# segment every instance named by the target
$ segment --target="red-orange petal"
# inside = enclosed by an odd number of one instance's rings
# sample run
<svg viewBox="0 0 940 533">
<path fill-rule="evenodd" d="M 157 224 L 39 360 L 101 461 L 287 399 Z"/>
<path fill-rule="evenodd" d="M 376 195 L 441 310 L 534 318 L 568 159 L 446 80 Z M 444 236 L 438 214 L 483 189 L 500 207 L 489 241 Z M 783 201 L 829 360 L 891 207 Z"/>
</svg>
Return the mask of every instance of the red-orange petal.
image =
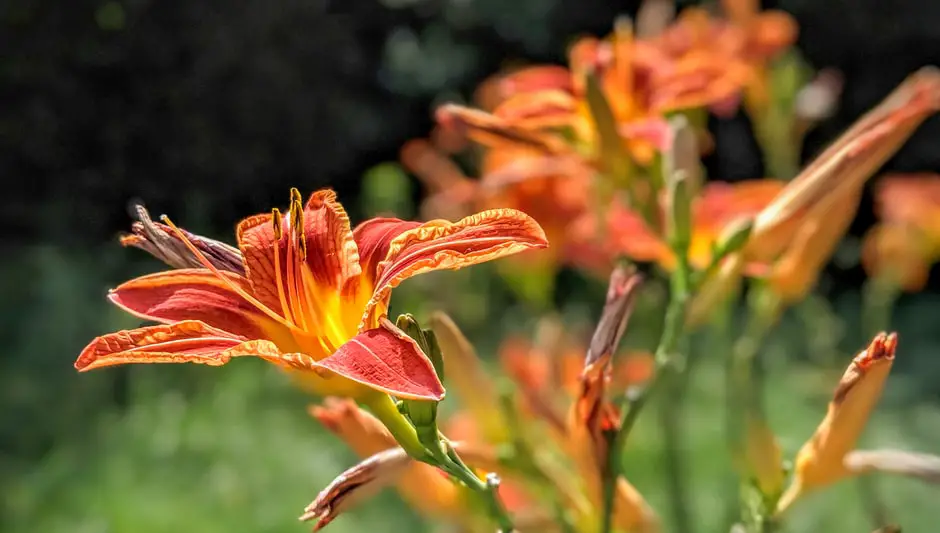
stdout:
<svg viewBox="0 0 940 533">
<path fill-rule="evenodd" d="M 358 277 L 361 272 L 358 249 L 352 233 L 349 218 L 341 204 L 336 199 L 336 192 L 327 189 L 314 192 L 309 199 L 304 209 L 304 231 L 307 244 L 307 264 L 316 280 L 334 288 L 342 288 L 347 281 Z"/>
<path fill-rule="evenodd" d="M 84 371 L 110 366 L 134 363 L 196 363 L 217 366 L 225 364 L 233 357 L 251 355 L 274 361 L 279 360 L 280 354 L 272 342 L 257 340 L 249 341 L 198 321 L 185 321 L 167 325 L 160 325 L 121 331 L 96 338 L 81 352 L 74 365 L 77 370 Z"/>
<path fill-rule="evenodd" d="M 289 257 L 305 257 L 307 266 L 318 283 L 340 290 L 348 280 L 357 278 L 360 272 L 357 249 L 350 228 L 349 219 L 332 190 L 321 190 L 314 193 L 304 207 L 300 206 L 299 194 L 296 189 L 292 191 L 291 208 L 281 216 L 280 225 L 283 233 L 276 243 L 273 214 L 259 214 L 243 220 L 236 229 L 238 242 L 244 258 L 248 279 L 253 289 L 254 296 L 268 308 L 274 310 L 282 309 L 277 284 L 278 276 L 284 284 L 288 280 L 287 269 L 297 267 L 291 264 Z M 290 227 L 291 213 L 302 209 L 303 235 L 292 234 L 295 230 Z M 290 301 L 294 288 L 284 286 L 284 292 Z M 274 265 L 279 265 L 281 271 L 279 277 Z M 279 251 L 279 257 L 275 260 L 275 250 Z"/>
<path fill-rule="evenodd" d="M 374 284 L 377 277 L 377 270 L 379 263 L 386 259 L 390 243 L 403 232 L 419 227 L 422 223 L 411 221 L 406 221 L 395 218 L 373 218 L 358 225 L 353 232 L 354 239 L 359 249 L 360 263 L 363 274 Z"/>
<path fill-rule="evenodd" d="M 403 333 L 380 327 L 361 333 L 340 347 L 333 355 L 311 364 L 364 385 L 400 398 L 438 401 L 444 398 L 445 391 L 429 359 L 412 339 Z"/>
<path fill-rule="evenodd" d="M 144 319 L 167 323 L 189 320 L 196 320 L 238 336 L 253 339 L 265 337 L 259 325 L 262 318 L 255 306 L 249 303 L 208 269 L 181 269 L 147 275 L 129 281 L 112 290 L 108 297 L 115 304 L 131 313 Z M 239 276 L 226 274 L 231 282 L 251 292 L 246 279 Z"/>
<path fill-rule="evenodd" d="M 533 149 L 550 154 L 569 153 L 571 149 L 566 141 L 560 136 L 545 132 L 536 131 L 524 128 L 491 114 L 478 110 L 454 104 L 446 104 L 437 109 L 435 116 L 438 123 L 443 127 L 462 132 L 475 142 L 487 147 L 510 146 L 515 146 Z"/>
<path fill-rule="evenodd" d="M 524 68 L 503 77 L 500 81 L 500 94 L 504 99 L 519 94 L 531 93 L 545 90 L 558 90 L 568 92 L 573 91 L 572 74 L 567 68 L 556 65 L 541 65 Z"/>
<path fill-rule="evenodd" d="M 496 209 L 476 214 L 454 223 L 442 220 L 431 221 L 401 234 L 390 242 L 386 258 L 377 267 L 377 277 L 373 296 L 366 307 L 360 329 L 377 324 L 379 315 L 383 313 L 392 289 L 407 278 L 430 271 L 448 269 L 452 270 L 488 261 L 527 250 L 547 247 L 548 243 L 543 230 L 536 221 L 524 213 L 510 209 Z"/>
</svg>

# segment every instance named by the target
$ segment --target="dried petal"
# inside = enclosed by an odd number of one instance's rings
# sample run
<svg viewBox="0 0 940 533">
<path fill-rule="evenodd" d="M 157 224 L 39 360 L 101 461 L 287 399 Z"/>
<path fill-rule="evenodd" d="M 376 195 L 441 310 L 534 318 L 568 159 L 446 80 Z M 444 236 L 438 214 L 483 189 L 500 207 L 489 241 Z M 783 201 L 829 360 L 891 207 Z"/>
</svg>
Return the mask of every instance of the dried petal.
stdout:
<svg viewBox="0 0 940 533">
<path fill-rule="evenodd" d="M 305 508 L 305 512 L 299 519 L 303 521 L 317 520 L 313 531 L 318 531 L 334 520 L 337 516 L 376 494 L 381 489 L 395 482 L 411 462 L 411 458 L 400 448 L 392 448 L 374 455 L 342 473 L 321 492 L 314 501 Z"/>
<path fill-rule="evenodd" d="M 138 220 L 132 224 L 132 234 L 121 236 L 121 244 L 142 249 L 174 268 L 198 268 L 203 265 L 180 239 L 178 234 L 166 225 L 153 222 L 144 205 L 136 204 L 132 206 L 133 215 Z M 211 263 L 221 270 L 243 275 L 244 267 L 241 255 L 238 249 L 221 242 L 181 230 L 184 235 L 202 252 Z"/>
</svg>

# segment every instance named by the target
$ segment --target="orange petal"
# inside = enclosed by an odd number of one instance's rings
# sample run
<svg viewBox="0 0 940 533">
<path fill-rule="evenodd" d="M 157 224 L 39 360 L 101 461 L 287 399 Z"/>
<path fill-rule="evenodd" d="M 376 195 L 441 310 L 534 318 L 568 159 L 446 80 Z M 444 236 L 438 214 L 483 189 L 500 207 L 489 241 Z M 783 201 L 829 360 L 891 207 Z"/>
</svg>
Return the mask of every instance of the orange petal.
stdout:
<svg viewBox="0 0 940 533">
<path fill-rule="evenodd" d="M 336 192 L 327 189 L 314 192 L 309 198 L 304 208 L 304 234 L 308 250 L 306 258 L 306 262 L 316 280 L 324 285 L 340 289 L 347 281 L 358 277 L 361 272 L 358 249 L 351 230 L 349 218 L 341 204 L 336 199 Z"/>
<path fill-rule="evenodd" d="M 503 77 L 500 81 L 500 93 L 505 99 L 518 94 L 540 92 L 544 90 L 557 90 L 571 93 L 573 87 L 571 72 L 565 67 L 554 65 L 543 65 L 524 68 Z"/>
<path fill-rule="evenodd" d="M 571 125 L 578 120 L 577 109 L 577 102 L 569 92 L 554 90 L 547 90 L 537 92 L 520 94 L 506 100 L 495 109 L 493 114 L 507 123 L 525 129 L 536 130 L 544 128 L 559 128 Z"/>
<path fill-rule="evenodd" d="M 217 366 L 225 364 L 233 357 L 253 355 L 272 361 L 280 360 L 281 355 L 272 342 L 258 340 L 249 341 L 197 321 L 183 321 L 172 324 L 153 326 L 117 332 L 94 339 L 80 354 L 74 365 L 77 370 L 85 371 L 108 366 L 133 363 L 197 363 Z"/>
<path fill-rule="evenodd" d="M 880 178 L 875 188 L 876 209 L 879 216 L 885 222 L 915 227 L 921 230 L 935 242 L 940 242 L 940 174 L 932 173 L 919 173 L 901 174 L 897 173 Z"/>
<path fill-rule="evenodd" d="M 896 224 L 877 224 L 868 231 L 863 242 L 861 261 L 866 273 L 871 277 L 885 278 L 908 292 L 918 292 L 926 286 L 929 275 L 929 252 L 921 234 L 913 228 Z"/>
<path fill-rule="evenodd" d="M 443 399 L 445 391 L 429 359 L 412 339 L 400 331 L 394 332 L 385 327 L 379 327 L 361 333 L 341 346 L 330 356 L 312 363 L 316 367 L 328 370 L 353 381 L 400 398 L 437 401 Z"/>
<path fill-rule="evenodd" d="M 609 216 L 609 227 L 608 232 L 614 248 L 637 262 L 657 262 L 670 267 L 673 263 L 673 256 L 669 247 L 660 237 L 650 230 L 641 216 L 618 201 L 611 205 Z"/>
<path fill-rule="evenodd" d="M 436 120 L 442 127 L 455 129 L 463 132 L 474 141 L 484 146 L 491 147 L 510 145 L 534 149 L 551 154 L 565 153 L 570 151 L 566 141 L 562 137 L 523 128 L 488 113 L 454 104 L 447 104 L 437 109 Z"/>
<path fill-rule="evenodd" d="M 406 221 L 395 218 L 373 218 L 358 225 L 353 232 L 355 241 L 359 249 L 360 263 L 363 275 L 374 285 L 375 281 L 378 276 L 377 270 L 380 263 L 386 259 L 391 242 L 401 234 L 422 225 L 418 222 Z"/>
<path fill-rule="evenodd" d="M 366 307 L 359 329 L 377 323 L 380 314 L 384 313 L 392 289 L 406 279 L 419 274 L 436 270 L 456 269 L 496 259 L 530 249 L 545 248 L 548 244 L 544 232 L 537 222 L 524 213 L 509 209 L 498 209 L 482 212 L 453 223 L 442 220 L 431 221 L 401 234 L 390 242 L 386 258 L 377 267 L 378 276 L 373 296 Z"/>
<path fill-rule="evenodd" d="M 217 276 L 207 269 L 182 269 L 146 275 L 127 282 L 112 290 L 108 297 L 112 302 L 131 313 L 144 319 L 167 323 L 189 320 L 195 320 L 238 336 L 253 339 L 265 338 L 259 323 L 266 318 L 259 314 L 256 307 L 245 300 Z M 233 274 L 225 273 L 232 283 L 243 287 L 246 291 L 250 290 L 246 279 Z"/>
<path fill-rule="evenodd" d="M 276 210 L 270 215 L 261 214 L 250 217 L 239 223 L 236 231 L 240 249 L 244 257 L 248 279 L 258 300 L 270 309 L 277 310 L 282 309 L 282 295 L 290 307 L 297 304 L 296 298 L 303 296 L 301 268 L 305 266 L 318 284 L 338 290 L 349 280 L 357 278 L 360 272 L 357 248 L 351 232 L 348 217 L 331 189 L 314 192 L 305 207 L 301 204 L 300 192 L 292 188 L 290 208 L 283 216 Z M 282 285 L 279 292 L 278 278 Z"/>
</svg>

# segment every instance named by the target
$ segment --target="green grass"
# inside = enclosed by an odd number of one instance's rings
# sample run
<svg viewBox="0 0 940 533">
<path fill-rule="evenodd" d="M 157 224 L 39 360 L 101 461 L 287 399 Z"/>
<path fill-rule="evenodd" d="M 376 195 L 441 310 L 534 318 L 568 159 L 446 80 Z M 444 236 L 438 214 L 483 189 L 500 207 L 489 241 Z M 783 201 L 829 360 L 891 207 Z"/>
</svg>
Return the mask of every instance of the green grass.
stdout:
<svg viewBox="0 0 940 533">
<path fill-rule="evenodd" d="M 170 387 L 161 391 L 151 390 L 150 381 L 167 381 L 151 375 L 167 367 L 144 367 L 134 373 L 135 393 L 127 411 L 103 413 L 81 439 L 62 442 L 30 469 L 4 482 L 6 514 L 3 531 L 149 533 L 258 531 L 275 533 L 307 530 L 295 518 L 320 489 L 355 459 L 331 436 L 323 433 L 305 413 L 306 398 L 291 390 L 282 375 L 260 363 L 241 361 L 221 369 L 199 367 L 185 370 L 202 384 L 192 395 Z M 697 370 L 689 395 L 685 448 L 690 468 L 689 486 L 694 496 L 695 520 L 702 532 L 719 531 L 724 505 L 721 498 L 727 467 L 720 414 L 719 373 L 716 365 L 705 363 Z M 770 380 L 768 406 L 785 451 L 791 456 L 820 420 L 826 402 L 819 373 L 797 368 Z M 846 482 L 800 504 L 792 516 L 787 531 L 870 531 L 854 485 Z M 643 416 L 630 443 L 627 464 L 632 480 L 661 512 L 667 509 L 661 476 L 660 440 L 652 410 Z M 392 493 L 387 492 L 330 525 L 331 532 L 366 531 L 377 533 L 426 530 Z M 909 531 L 930 531 L 940 491 L 907 480 L 893 479 L 880 483 L 894 517 Z M 903 423 L 890 406 L 881 410 L 867 433 L 866 444 L 932 450 L 909 426 L 938 427 L 940 413 L 924 407 L 907 410 Z"/>
</svg>

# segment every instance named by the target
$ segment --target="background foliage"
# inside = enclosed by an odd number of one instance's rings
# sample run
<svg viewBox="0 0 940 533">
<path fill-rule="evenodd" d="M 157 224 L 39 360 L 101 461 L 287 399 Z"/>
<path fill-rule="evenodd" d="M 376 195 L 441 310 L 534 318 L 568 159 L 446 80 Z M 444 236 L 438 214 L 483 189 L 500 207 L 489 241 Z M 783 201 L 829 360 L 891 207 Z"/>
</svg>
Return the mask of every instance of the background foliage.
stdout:
<svg viewBox="0 0 940 533">
<path fill-rule="evenodd" d="M 605 0 L 330 0 L 206 1 L 9 0 L 0 7 L 0 98 L 0 173 L 10 186 L 0 200 L 0 216 L 5 228 L 0 269 L 0 340 L 6 348 L 0 358 L 0 530 L 57 532 L 302 531 L 294 518 L 323 485 L 350 462 L 350 454 L 305 414 L 306 397 L 286 386 L 281 375 L 251 361 L 224 369 L 132 367 L 77 376 L 70 363 L 90 337 L 137 323 L 106 305 L 104 289 L 155 266 L 149 257 L 117 247 L 113 236 L 128 225 L 125 205 L 136 197 L 201 233 L 226 238 L 238 218 L 285 202 L 287 187 L 334 187 L 356 220 L 388 207 L 406 216 L 421 190 L 390 167 L 374 166 L 395 159 L 401 143 L 430 130 L 432 107 L 441 101 L 467 99 L 475 85 L 502 65 L 526 61 L 561 62 L 566 44 L 579 33 L 605 34 L 616 14 L 634 12 L 637 3 Z M 764 2 L 791 11 L 801 24 L 800 48 L 813 67 L 836 67 L 845 75 L 846 88 L 838 114 L 811 135 L 804 156 L 811 155 L 918 66 L 940 63 L 940 5 L 910 0 L 888 3 L 870 0 Z M 857 315 L 860 274 L 851 242 L 835 259 L 819 299 L 800 306 L 768 352 L 772 354 L 771 417 L 783 434 L 808 435 L 818 420 L 833 378 L 858 344 Z M 936 452 L 940 437 L 940 368 L 935 355 L 940 339 L 933 321 L 940 303 L 934 291 L 902 299 L 896 318 L 902 349 L 880 416 L 868 434 L 870 442 Z M 433 278 L 413 281 L 395 304 L 415 312 L 439 305 L 453 313 L 485 354 L 492 353 L 490 326 L 519 330 L 531 326 L 501 284 L 485 268 L 455 275 L 450 283 L 474 286 L 473 297 L 433 294 Z M 719 401 L 706 364 L 693 389 L 689 417 L 695 493 L 706 496 L 724 468 L 713 460 L 721 443 L 720 422 L 705 415 Z M 719 150 L 707 160 L 710 175 L 731 181 L 763 174 L 758 153 L 744 116 L 711 123 Z M 867 523 L 852 485 L 845 485 L 821 498 L 789 527 L 795 531 L 863 531 Z M 390 494 L 335 523 L 333 531 L 419 531 L 418 520 Z M 940 119 L 930 119 L 886 168 L 903 171 L 940 170 Z M 910 481 L 887 483 L 890 507 L 903 508 L 905 531 L 931 531 L 933 494 Z M 657 433 L 640 428 L 629 458 L 636 484 L 657 504 Z M 560 298 L 569 314 L 590 323 L 602 289 L 574 275 L 564 275 Z M 696 502 L 703 529 L 718 522 L 723 509 L 704 499 Z M 852 232 L 859 236 L 872 220 L 866 202 Z M 782 442 L 789 453 L 799 442 Z"/>
</svg>

